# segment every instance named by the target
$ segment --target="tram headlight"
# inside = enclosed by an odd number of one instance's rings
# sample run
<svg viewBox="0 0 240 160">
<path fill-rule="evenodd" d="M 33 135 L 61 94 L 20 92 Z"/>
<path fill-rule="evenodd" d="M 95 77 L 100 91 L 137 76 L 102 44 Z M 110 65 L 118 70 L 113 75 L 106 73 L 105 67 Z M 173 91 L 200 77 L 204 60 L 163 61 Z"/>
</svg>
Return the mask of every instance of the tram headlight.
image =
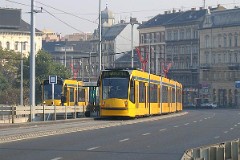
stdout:
<svg viewBox="0 0 240 160">
<path fill-rule="evenodd" d="M 105 101 L 102 102 L 102 107 L 106 106 L 105 105 Z"/>
<path fill-rule="evenodd" d="M 126 108 L 128 105 L 128 101 L 125 101 L 124 103 Z"/>
</svg>

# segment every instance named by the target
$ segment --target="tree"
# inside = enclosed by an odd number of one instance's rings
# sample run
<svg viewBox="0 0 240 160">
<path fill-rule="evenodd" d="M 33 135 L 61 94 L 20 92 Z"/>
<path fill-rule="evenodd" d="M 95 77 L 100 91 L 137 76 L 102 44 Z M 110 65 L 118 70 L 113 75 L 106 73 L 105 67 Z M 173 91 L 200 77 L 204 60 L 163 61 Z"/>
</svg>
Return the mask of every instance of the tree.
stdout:
<svg viewBox="0 0 240 160">
<path fill-rule="evenodd" d="M 72 77 L 71 76 L 71 72 L 61 64 L 58 63 L 53 61 L 52 56 L 48 53 L 42 50 L 40 50 L 37 55 L 35 60 L 35 64 L 36 70 L 35 69 L 36 87 L 36 103 L 41 103 L 41 84 L 43 80 L 48 79 L 49 75 L 56 75 L 64 79 Z M 29 88 L 30 86 L 30 78 L 29 71 L 30 73 L 30 68 L 28 68 L 27 74 L 28 76 L 26 77 L 29 82 Z M 27 64 L 30 64 L 30 59 L 28 58 Z"/>
<path fill-rule="evenodd" d="M 19 104 L 20 100 L 20 93 L 21 73 L 21 58 L 19 53 L 12 51 L 4 50 L 0 49 L 0 104 Z M 44 51 L 39 51 L 36 56 L 35 63 L 35 73 L 36 83 L 35 81 L 36 87 L 36 104 L 41 103 L 41 83 L 44 79 L 48 79 L 48 75 L 56 75 L 63 78 L 70 78 L 72 73 L 62 65 L 58 63 L 53 61 L 52 56 L 48 53 Z M 30 86 L 30 57 L 23 57 L 23 77 L 24 103 L 26 106 L 29 102 Z"/>
</svg>

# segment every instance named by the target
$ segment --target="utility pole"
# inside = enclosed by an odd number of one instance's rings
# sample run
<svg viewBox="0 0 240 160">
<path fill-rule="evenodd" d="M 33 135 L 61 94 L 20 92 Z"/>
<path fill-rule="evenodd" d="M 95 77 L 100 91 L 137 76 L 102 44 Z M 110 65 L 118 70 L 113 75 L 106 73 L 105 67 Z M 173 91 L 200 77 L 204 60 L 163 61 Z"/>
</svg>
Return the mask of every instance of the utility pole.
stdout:
<svg viewBox="0 0 240 160">
<path fill-rule="evenodd" d="M 21 42 L 21 79 L 20 86 L 21 84 L 20 89 L 20 105 L 23 106 L 23 53 L 22 52 L 23 42 Z"/>
<path fill-rule="evenodd" d="M 149 39 L 149 48 L 148 63 L 148 96 L 149 110 L 149 114 L 151 114 L 150 101 L 150 81 L 151 67 L 151 39 Z"/>
<path fill-rule="evenodd" d="M 134 65 L 134 58 L 133 45 L 133 27 L 134 23 L 132 21 L 132 17 L 130 17 L 131 31 L 131 66 L 133 69 Z"/>
<path fill-rule="evenodd" d="M 30 103 L 31 107 L 35 106 L 35 18 L 34 13 L 35 15 L 34 4 L 35 6 L 34 0 L 31 0 L 31 42 L 30 47 L 31 47 L 30 51 L 31 49 L 30 56 Z"/>
<path fill-rule="evenodd" d="M 101 22 L 102 24 L 101 19 L 101 0 L 99 0 L 99 72 L 101 72 L 102 68 L 102 52 L 101 54 L 102 46 L 101 47 L 102 43 L 101 40 L 102 42 L 102 36 L 101 38 L 102 34 L 101 31 L 102 33 L 102 26 Z"/>
</svg>

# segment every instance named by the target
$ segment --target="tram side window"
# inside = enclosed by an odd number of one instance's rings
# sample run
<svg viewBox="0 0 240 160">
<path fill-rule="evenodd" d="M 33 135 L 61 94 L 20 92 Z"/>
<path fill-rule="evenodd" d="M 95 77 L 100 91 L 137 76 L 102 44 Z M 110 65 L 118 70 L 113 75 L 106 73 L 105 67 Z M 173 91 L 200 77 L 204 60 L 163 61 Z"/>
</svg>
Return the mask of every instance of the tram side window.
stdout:
<svg viewBox="0 0 240 160">
<path fill-rule="evenodd" d="M 134 82 L 132 79 L 130 82 L 130 101 L 134 103 L 135 103 L 135 99 L 134 94 L 135 96 L 135 89 Z"/>
<path fill-rule="evenodd" d="M 143 82 L 139 82 L 139 102 L 141 103 L 145 103 L 145 98 L 146 88 L 144 83 Z"/>
<path fill-rule="evenodd" d="M 182 100 L 181 95 L 181 89 L 178 89 L 177 92 L 177 102 L 181 103 Z"/>
<path fill-rule="evenodd" d="M 85 101 L 85 89 L 83 88 L 79 88 L 78 91 L 78 101 L 81 102 Z"/>
<path fill-rule="evenodd" d="M 175 88 L 172 88 L 172 102 L 175 102 Z"/>
<path fill-rule="evenodd" d="M 162 86 L 162 101 L 163 103 L 167 103 L 168 101 L 168 87 L 166 86 Z"/>
<path fill-rule="evenodd" d="M 153 103 L 157 103 L 157 90 L 158 86 L 155 84 L 150 84 L 150 102 Z"/>
<path fill-rule="evenodd" d="M 70 102 L 74 102 L 74 88 L 70 88 Z"/>
</svg>

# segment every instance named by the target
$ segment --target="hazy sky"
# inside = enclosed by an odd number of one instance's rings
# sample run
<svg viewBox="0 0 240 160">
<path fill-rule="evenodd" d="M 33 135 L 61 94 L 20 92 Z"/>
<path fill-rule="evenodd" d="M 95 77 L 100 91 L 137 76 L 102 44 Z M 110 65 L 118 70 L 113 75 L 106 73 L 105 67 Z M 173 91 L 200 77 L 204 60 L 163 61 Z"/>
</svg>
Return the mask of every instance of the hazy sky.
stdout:
<svg viewBox="0 0 240 160">
<path fill-rule="evenodd" d="M 38 13 L 35 20 L 36 24 L 36 28 L 41 29 L 49 29 L 55 32 L 63 34 L 63 35 L 72 33 L 83 32 L 93 32 L 97 28 L 98 22 L 99 4 L 99 0 L 35 0 L 36 9 L 38 10 L 43 6 L 43 13 Z M 107 4 L 109 10 L 113 12 L 115 16 L 115 21 L 117 22 L 121 19 L 129 21 L 130 16 L 137 18 L 139 22 L 145 21 L 152 17 L 165 11 L 174 9 L 179 10 L 187 10 L 191 8 L 198 8 L 204 5 L 204 0 L 101 0 L 101 10 L 104 10 Z M 0 7 L 15 8 L 22 9 L 22 17 L 25 21 L 30 22 L 30 14 L 28 13 L 30 10 L 31 0 L 0 0 Z M 216 7 L 218 3 L 223 5 L 227 8 L 232 8 L 235 6 L 240 6 L 240 0 L 205 0 L 206 6 L 211 6 Z"/>
</svg>

